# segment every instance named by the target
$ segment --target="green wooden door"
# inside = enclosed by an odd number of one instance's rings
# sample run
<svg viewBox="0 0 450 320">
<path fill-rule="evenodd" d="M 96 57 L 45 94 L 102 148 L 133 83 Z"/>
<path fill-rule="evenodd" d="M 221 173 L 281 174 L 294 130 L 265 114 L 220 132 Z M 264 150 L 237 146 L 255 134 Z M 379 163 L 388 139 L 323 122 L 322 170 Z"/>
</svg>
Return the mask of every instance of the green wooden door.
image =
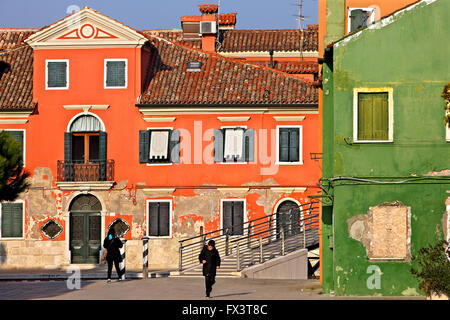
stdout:
<svg viewBox="0 0 450 320">
<path fill-rule="evenodd" d="M 71 259 L 72 263 L 93 263 L 95 264 L 99 262 L 99 254 L 101 247 L 101 216 L 100 212 L 73 211 L 71 212 L 70 225 L 70 241 Z"/>
</svg>

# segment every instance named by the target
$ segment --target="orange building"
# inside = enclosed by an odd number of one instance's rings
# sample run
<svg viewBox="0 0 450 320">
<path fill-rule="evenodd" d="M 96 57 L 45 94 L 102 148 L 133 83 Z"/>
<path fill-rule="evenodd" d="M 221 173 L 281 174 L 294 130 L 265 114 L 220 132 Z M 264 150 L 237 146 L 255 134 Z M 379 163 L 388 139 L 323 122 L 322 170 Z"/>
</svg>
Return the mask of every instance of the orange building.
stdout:
<svg viewBox="0 0 450 320">
<path fill-rule="evenodd" d="M 39 30 L 0 30 L 0 128 L 16 135 L 23 146 L 26 169 L 31 172 L 31 187 L 18 198 L 12 216 L 19 227 L 12 236 L 0 236 L 1 267 L 59 267 L 73 263 L 98 264 L 102 240 L 111 224 L 117 224 L 127 242 L 127 269 L 140 269 L 142 265 L 142 236 L 149 236 L 149 268 L 174 268 L 178 266 L 179 240 L 279 212 L 283 208 L 298 207 L 310 201 L 308 197 L 319 193 L 317 182 L 321 175 L 319 163 L 313 155 L 319 152 L 318 90 L 314 82 L 301 79 L 300 70 L 297 75 L 290 74 L 272 64 L 273 69 L 266 65 L 267 55 L 252 61 L 250 53 L 233 56 L 203 46 L 204 38 L 191 40 L 202 47 L 172 38 L 176 32 L 138 31 L 87 7 Z M 281 66 L 286 60 L 274 55 Z M 9 219 L 2 210 L 0 219 Z M 311 46 L 311 57 L 318 52 Z"/>
</svg>

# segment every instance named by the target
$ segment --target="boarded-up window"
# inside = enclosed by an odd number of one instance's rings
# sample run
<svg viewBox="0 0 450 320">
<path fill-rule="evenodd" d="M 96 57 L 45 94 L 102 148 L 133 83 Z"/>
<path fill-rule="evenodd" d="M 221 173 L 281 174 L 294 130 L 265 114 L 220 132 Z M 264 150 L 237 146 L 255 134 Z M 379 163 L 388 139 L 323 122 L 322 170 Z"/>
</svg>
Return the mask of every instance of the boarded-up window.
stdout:
<svg viewBox="0 0 450 320">
<path fill-rule="evenodd" d="M 243 227 L 244 219 L 244 201 L 239 200 L 237 201 L 224 200 L 222 206 L 222 210 L 223 228 L 225 233 L 228 228 L 229 235 L 244 235 L 244 225 Z"/>
<path fill-rule="evenodd" d="M 113 61 L 106 61 L 106 80 L 105 78 L 106 83 L 106 87 L 113 87 L 126 88 L 126 74 L 127 70 L 126 65 L 126 60 L 115 60 Z"/>
<path fill-rule="evenodd" d="M 68 88 L 68 65 L 67 61 L 47 61 L 47 88 Z"/>
<path fill-rule="evenodd" d="M 371 227 L 371 238 L 369 252 L 369 259 L 398 259 L 405 260 L 410 258 L 410 222 L 411 208 L 395 202 L 394 204 L 382 205 L 375 207 L 371 207 L 369 212 L 372 220 Z"/>
</svg>

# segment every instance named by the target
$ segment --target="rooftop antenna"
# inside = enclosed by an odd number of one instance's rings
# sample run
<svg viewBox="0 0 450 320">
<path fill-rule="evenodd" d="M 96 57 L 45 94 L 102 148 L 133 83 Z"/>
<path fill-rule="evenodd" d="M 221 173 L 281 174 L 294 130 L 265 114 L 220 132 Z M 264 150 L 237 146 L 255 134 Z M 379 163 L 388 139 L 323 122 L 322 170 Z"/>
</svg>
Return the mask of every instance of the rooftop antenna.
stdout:
<svg viewBox="0 0 450 320">
<path fill-rule="evenodd" d="M 219 29 L 220 19 L 219 17 L 220 13 L 220 0 L 218 0 L 218 8 L 216 18 L 217 31 L 216 42 L 216 51 L 219 51 L 221 46 L 220 35 L 220 27 Z"/>
<path fill-rule="evenodd" d="M 303 21 L 306 20 L 307 17 L 303 15 L 303 1 L 305 0 L 299 0 L 299 2 L 298 4 L 294 4 L 292 5 L 298 6 L 299 10 L 298 15 L 295 15 L 298 22 L 298 27 L 301 35 L 300 46 L 300 57 L 303 62 L 303 46 L 304 38 Z"/>
</svg>

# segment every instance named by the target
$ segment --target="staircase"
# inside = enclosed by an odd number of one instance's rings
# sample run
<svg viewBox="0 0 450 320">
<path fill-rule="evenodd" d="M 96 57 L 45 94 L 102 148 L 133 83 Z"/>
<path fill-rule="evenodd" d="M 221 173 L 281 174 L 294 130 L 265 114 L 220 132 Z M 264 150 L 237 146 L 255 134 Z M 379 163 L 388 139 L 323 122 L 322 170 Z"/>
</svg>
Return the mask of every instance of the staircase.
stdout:
<svg viewBox="0 0 450 320">
<path fill-rule="evenodd" d="M 217 273 L 217 277 L 239 277 L 242 270 L 253 265 L 258 264 L 300 249 L 308 249 L 308 255 L 310 263 L 311 275 L 318 266 L 318 257 L 317 250 L 319 242 L 318 227 L 318 205 L 316 201 L 303 205 L 297 209 L 292 209 L 287 212 L 279 213 L 249 221 L 243 224 L 241 228 L 234 228 L 243 231 L 241 235 L 230 235 L 230 228 L 217 230 L 206 234 L 180 241 L 179 254 L 179 272 L 172 272 L 170 276 L 202 276 L 202 266 L 198 260 L 198 255 L 205 244 L 211 239 L 216 242 L 216 247 L 221 257 L 221 266 Z M 280 219 L 281 214 L 283 219 Z"/>
</svg>

